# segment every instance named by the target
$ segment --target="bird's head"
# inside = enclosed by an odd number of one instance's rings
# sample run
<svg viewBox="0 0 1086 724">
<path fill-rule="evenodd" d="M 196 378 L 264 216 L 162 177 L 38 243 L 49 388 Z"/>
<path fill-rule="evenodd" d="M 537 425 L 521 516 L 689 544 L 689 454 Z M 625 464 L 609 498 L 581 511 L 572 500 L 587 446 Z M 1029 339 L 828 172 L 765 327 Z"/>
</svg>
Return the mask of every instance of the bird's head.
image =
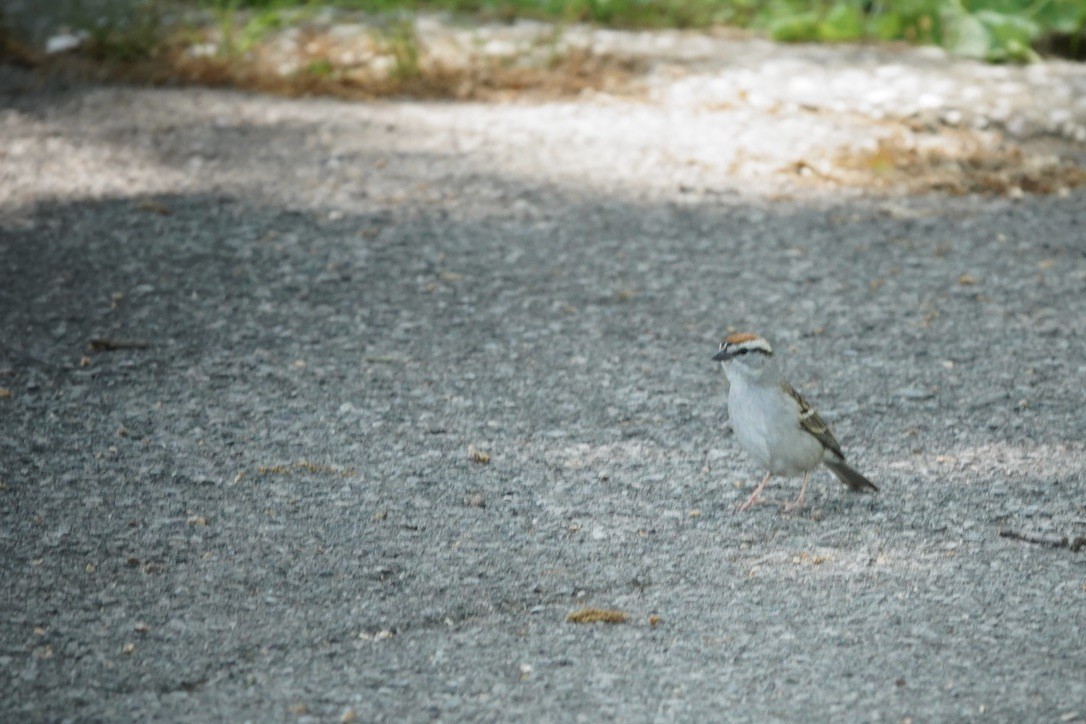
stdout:
<svg viewBox="0 0 1086 724">
<path fill-rule="evenodd" d="M 750 333 L 736 333 L 728 336 L 720 344 L 718 351 L 714 356 L 712 360 L 721 362 L 726 374 L 733 372 L 748 376 L 757 376 L 764 370 L 769 369 L 773 360 L 773 349 L 766 339 L 758 335 Z"/>
</svg>

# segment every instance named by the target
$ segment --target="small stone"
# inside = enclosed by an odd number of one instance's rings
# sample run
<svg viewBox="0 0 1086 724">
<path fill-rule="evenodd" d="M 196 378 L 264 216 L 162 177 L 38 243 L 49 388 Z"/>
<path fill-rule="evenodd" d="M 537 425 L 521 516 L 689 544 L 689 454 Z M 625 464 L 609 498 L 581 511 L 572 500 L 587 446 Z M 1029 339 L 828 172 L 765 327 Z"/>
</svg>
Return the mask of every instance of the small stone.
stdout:
<svg viewBox="0 0 1086 724">
<path fill-rule="evenodd" d="M 45 54 L 50 55 L 64 53 L 75 49 L 83 44 L 85 38 L 84 34 L 62 33 L 51 37 L 46 40 L 45 47 Z"/>
<path fill-rule="evenodd" d="M 925 400 L 934 397 L 934 392 L 917 387 L 906 387 L 900 389 L 894 393 L 896 396 L 904 399 L 915 400 Z"/>
</svg>

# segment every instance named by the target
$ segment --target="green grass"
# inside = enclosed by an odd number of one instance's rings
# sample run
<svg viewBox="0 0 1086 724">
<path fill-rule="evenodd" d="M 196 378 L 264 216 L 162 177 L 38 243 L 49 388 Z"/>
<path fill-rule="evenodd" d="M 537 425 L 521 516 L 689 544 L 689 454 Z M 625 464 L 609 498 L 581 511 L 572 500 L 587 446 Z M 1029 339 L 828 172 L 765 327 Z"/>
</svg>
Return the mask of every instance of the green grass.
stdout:
<svg viewBox="0 0 1086 724">
<path fill-rule="evenodd" d="M 393 77 L 402 81 L 418 78 L 422 75 L 420 63 L 420 49 L 414 24 L 404 20 L 400 20 L 383 29 L 378 36 L 378 41 L 394 59 Z"/>
<path fill-rule="evenodd" d="M 127 62 L 144 59 L 153 55 L 161 43 L 164 19 L 160 9 L 152 0 L 134 0 L 128 8 L 108 4 L 103 13 L 92 18 L 75 18 L 73 24 L 86 30 L 88 39 L 87 48 L 92 56 L 100 60 L 112 60 Z"/>
</svg>

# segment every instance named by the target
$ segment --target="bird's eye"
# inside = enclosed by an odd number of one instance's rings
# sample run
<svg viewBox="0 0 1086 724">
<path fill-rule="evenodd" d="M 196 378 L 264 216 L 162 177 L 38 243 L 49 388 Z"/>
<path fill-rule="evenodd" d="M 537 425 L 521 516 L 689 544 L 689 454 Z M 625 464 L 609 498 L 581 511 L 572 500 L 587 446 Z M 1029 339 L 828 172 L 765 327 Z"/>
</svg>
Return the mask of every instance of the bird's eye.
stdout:
<svg viewBox="0 0 1086 724">
<path fill-rule="evenodd" d="M 745 348 L 738 350 L 737 354 L 746 355 L 749 351 L 749 349 Z"/>
</svg>

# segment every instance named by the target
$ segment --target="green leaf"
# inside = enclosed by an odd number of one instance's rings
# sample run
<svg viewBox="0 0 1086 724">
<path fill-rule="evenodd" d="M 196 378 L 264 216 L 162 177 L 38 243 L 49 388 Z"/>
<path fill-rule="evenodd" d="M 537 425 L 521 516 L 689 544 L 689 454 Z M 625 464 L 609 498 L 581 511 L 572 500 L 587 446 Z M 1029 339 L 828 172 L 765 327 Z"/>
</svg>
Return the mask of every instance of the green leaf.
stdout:
<svg viewBox="0 0 1086 724">
<path fill-rule="evenodd" d="M 1076 33 L 1086 28 L 1086 3 L 1081 0 L 1050 0 L 1042 5 L 1033 17 L 1036 22 L 1046 29 L 1060 33 L 1071 34 Z"/>
<path fill-rule="evenodd" d="M 877 38 L 881 40 L 893 40 L 901 38 L 904 32 L 905 25 L 901 16 L 895 13 L 884 13 L 869 21 L 869 32 Z"/>
<path fill-rule="evenodd" d="M 948 13 L 943 17 L 944 37 L 944 46 L 952 53 L 959 56 L 982 59 L 987 57 L 992 43 L 990 33 L 986 25 L 973 15 L 963 12 Z"/>
<path fill-rule="evenodd" d="M 1035 23 L 1024 16 L 1001 13 L 989 10 L 980 10 L 973 16 L 987 28 L 989 36 L 989 48 L 985 57 L 989 60 L 998 61 L 1028 62 L 1036 59 L 1036 54 L 1032 51 L 1031 43 L 1040 33 L 1040 27 Z"/>
<path fill-rule="evenodd" d="M 799 42 L 815 40 L 819 37 L 819 19 L 814 13 L 802 13 L 774 19 L 770 21 L 767 28 L 772 39 L 784 42 Z"/>
<path fill-rule="evenodd" d="M 831 42 L 853 40 L 863 37 L 864 31 L 864 18 L 861 10 L 857 5 L 847 2 L 838 2 L 833 6 L 819 25 L 819 39 Z"/>
<path fill-rule="evenodd" d="M 999 42 L 1013 40 L 1029 43 L 1040 34 L 1040 29 L 1037 24 L 1025 16 L 1000 13 L 988 10 L 982 10 L 975 13 L 975 17 L 987 27 L 995 40 Z"/>
</svg>

